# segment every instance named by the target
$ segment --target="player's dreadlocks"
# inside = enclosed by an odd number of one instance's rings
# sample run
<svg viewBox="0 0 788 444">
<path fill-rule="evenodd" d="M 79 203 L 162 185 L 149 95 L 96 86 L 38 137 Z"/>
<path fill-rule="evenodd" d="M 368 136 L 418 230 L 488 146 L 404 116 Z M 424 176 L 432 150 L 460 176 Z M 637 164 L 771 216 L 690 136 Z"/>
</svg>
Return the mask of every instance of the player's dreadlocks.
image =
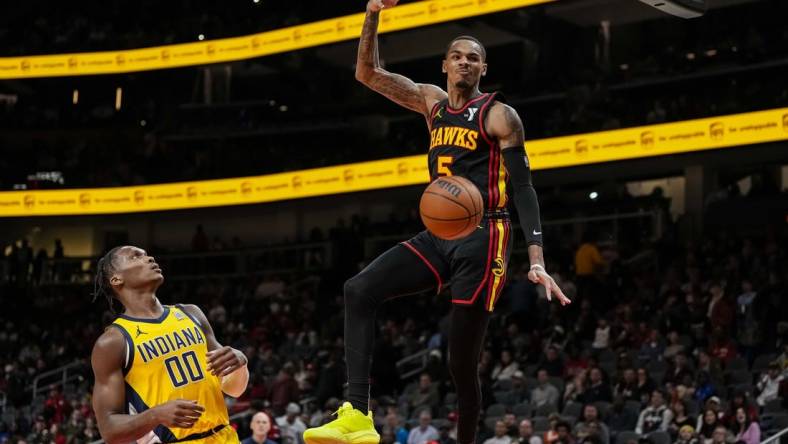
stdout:
<svg viewBox="0 0 788 444">
<path fill-rule="evenodd" d="M 115 294 L 110 282 L 110 278 L 114 270 L 114 263 L 115 255 L 121 247 L 114 247 L 105 254 L 98 262 L 94 283 L 93 302 L 100 296 L 104 296 L 108 302 L 109 308 L 112 313 L 115 313 L 113 302 L 115 298 Z"/>
</svg>

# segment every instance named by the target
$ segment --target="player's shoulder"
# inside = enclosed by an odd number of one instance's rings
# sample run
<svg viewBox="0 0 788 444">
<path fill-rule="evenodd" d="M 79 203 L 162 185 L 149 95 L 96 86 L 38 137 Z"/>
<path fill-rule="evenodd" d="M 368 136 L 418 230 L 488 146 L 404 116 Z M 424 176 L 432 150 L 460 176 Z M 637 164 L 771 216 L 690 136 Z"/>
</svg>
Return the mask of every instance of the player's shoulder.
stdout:
<svg viewBox="0 0 788 444">
<path fill-rule="evenodd" d="M 98 364 L 121 362 L 117 359 L 125 353 L 126 339 L 120 329 L 114 327 L 110 324 L 104 331 L 95 341 L 91 357 L 94 367 Z"/>
<path fill-rule="evenodd" d="M 175 306 L 184 312 L 189 315 L 199 323 L 197 324 L 203 325 L 207 324 L 207 318 L 201 308 L 195 304 L 176 304 Z"/>
</svg>

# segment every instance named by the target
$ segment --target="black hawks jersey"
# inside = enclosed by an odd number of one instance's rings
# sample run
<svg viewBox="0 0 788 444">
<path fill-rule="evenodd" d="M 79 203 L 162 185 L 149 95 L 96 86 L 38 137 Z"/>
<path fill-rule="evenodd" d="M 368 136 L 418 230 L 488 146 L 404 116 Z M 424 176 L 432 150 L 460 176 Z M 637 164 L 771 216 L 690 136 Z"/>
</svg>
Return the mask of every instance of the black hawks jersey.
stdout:
<svg viewBox="0 0 788 444">
<path fill-rule="evenodd" d="M 499 145 L 484 131 L 484 121 L 489 110 L 495 100 L 504 101 L 498 93 L 484 93 L 468 102 L 461 108 L 456 110 L 449 108 L 448 99 L 442 100 L 433 107 L 430 117 L 430 146 L 428 158 L 431 181 L 440 176 L 461 176 L 473 182 L 481 193 L 486 210 L 497 210 L 505 208 L 507 204 L 507 184 L 508 180 Z"/>
</svg>

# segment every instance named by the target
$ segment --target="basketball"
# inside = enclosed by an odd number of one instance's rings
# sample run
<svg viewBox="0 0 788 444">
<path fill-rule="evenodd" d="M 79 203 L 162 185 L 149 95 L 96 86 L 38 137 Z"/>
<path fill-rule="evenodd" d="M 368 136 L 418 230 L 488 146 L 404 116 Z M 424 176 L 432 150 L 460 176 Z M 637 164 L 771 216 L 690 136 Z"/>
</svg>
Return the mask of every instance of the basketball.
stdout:
<svg viewBox="0 0 788 444">
<path fill-rule="evenodd" d="M 427 229 L 437 237 L 447 240 L 454 240 L 468 236 L 480 224 L 483 214 L 483 206 L 481 194 L 476 186 L 470 180 L 457 176 L 439 177 L 424 190 L 420 203 L 420 216 Z"/>
</svg>

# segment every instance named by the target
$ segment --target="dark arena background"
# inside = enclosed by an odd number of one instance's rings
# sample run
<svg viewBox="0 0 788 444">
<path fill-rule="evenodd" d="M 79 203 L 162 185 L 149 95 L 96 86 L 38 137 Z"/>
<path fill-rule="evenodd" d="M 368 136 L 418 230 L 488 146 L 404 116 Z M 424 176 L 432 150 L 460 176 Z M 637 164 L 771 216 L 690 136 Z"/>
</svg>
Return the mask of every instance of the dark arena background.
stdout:
<svg viewBox="0 0 788 444">
<path fill-rule="evenodd" d="M 343 283 L 383 251 L 423 230 L 417 204 L 428 179 L 425 159 L 430 140 L 423 118 L 392 103 L 354 80 L 354 67 L 365 2 L 238 0 L 230 2 L 86 0 L 78 3 L 28 0 L 0 4 L 0 443 L 101 443 L 92 405 L 91 347 L 114 317 L 104 297 L 92 302 L 97 259 L 115 245 L 137 245 L 155 257 L 167 279 L 157 294 L 163 304 L 194 303 L 202 308 L 222 342 L 246 353 L 251 377 L 244 395 L 226 400 L 231 422 L 241 440 L 251 437 L 250 418 L 262 409 L 274 419 L 267 437 L 277 444 L 303 444 L 303 429 L 327 423 L 345 398 Z M 488 329 L 478 370 L 483 397 L 477 444 L 788 442 L 788 217 L 788 2 L 781 0 L 709 0 L 696 18 L 685 19 L 638 0 L 404 0 L 381 17 L 380 56 L 385 69 L 445 88 L 440 64 L 451 38 L 471 34 L 486 44 L 488 69 L 481 91 L 500 90 L 524 120 L 526 144 L 541 210 L 546 268 L 574 303 L 562 308 L 526 278 L 529 260 L 521 230 L 516 229 L 508 278 Z M 433 291 L 388 302 L 378 311 L 370 407 L 383 444 L 455 444 L 457 395 L 446 365 L 450 288 L 437 297 Z"/>
</svg>

